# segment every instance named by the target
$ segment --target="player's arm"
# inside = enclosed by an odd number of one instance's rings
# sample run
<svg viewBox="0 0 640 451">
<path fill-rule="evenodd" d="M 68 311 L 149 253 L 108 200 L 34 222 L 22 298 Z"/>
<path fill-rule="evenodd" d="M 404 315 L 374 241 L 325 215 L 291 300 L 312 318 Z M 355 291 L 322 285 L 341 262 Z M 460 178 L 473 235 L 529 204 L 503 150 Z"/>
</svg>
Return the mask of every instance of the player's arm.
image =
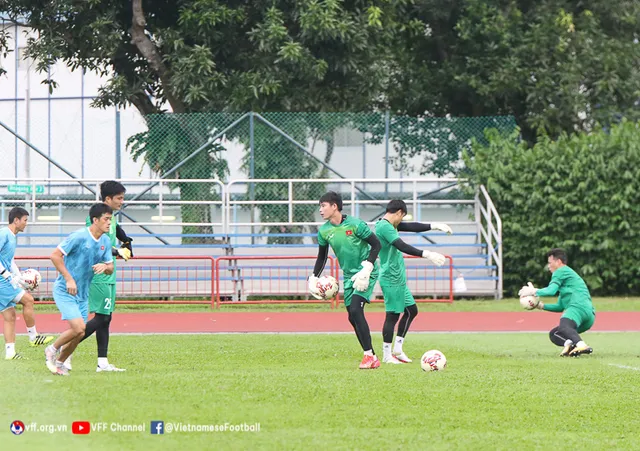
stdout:
<svg viewBox="0 0 640 451">
<path fill-rule="evenodd" d="M 391 244 L 400 251 L 405 254 L 428 259 L 437 266 L 441 266 L 446 262 L 446 257 L 439 253 L 426 250 L 421 250 L 412 246 L 404 241 L 400 238 L 396 238 Z"/>
<path fill-rule="evenodd" d="M 554 296 L 559 292 L 560 286 L 557 281 L 552 280 L 548 287 L 536 290 L 536 296 L 541 297 L 549 297 Z M 537 308 L 547 311 L 556 312 L 564 312 L 564 307 L 560 303 L 550 304 L 546 304 L 540 301 Z"/>
<path fill-rule="evenodd" d="M 53 264 L 56 269 L 62 276 L 66 280 L 67 291 L 72 295 L 77 295 L 77 287 L 76 283 L 64 264 L 64 254 L 63 250 L 60 246 L 54 250 L 51 255 L 50 258 Z"/>
<path fill-rule="evenodd" d="M 403 232 L 414 232 L 418 233 L 433 230 L 437 230 L 445 232 L 449 234 L 453 233 L 451 227 L 446 224 L 442 223 L 431 223 L 431 224 L 415 222 L 400 222 L 397 228 L 398 231 Z"/>
<path fill-rule="evenodd" d="M 317 299 L 323 299 L 318 288 L 318 278 L 324 269 L 328 256 L 328 251 L 329 245 L 318 231 L 318 253 L 312 274 L 308 277 L 308 288 L 311 295 Z"/>
<path fill-rule="evenodd" d="M 104 274 L 109 275 L 113 274 L 114 268 L 113 261 L 108 262 L 110 263 L 100 263 L 96 264 L 93 266 L 94 274 Z"/>
<path fill-rule="evenodd" d="M 115 252 L 113 256 L 124 258 L 126 261 L 133 256 L 132 244 L 133 239 L 127 236 L 124 230 L 123 230 L 118 223 L 116 226 L 116 238 L 122 243 L 120 249 L 128 249 L 128 258 L 126 258 L 114 247 Z"/>
<path fill-rule="evenodd" d="M 375 262 L 381 249 L 381 244 L 379 240 L 375 234 L 372 233 L 367 237 L 363 239 L 370 245 L 370 251 L 366 261 L 370 262 L 373 265 Z"/>
<path fill-rule="evenodd" d="M 372 232 L 364 221 L 361 221 L 356 230 L 355 236 L 366 242 L 370 245 L 369 255 L 366 260 L 361 263 L 362 267 L 351 279 L 353 286 L 356 291 L 365 291 L 368 287 L 370 283 L 370 276 L 374 269 L 374 265 L 382 246 L 377 236 Z"/>
</svg>

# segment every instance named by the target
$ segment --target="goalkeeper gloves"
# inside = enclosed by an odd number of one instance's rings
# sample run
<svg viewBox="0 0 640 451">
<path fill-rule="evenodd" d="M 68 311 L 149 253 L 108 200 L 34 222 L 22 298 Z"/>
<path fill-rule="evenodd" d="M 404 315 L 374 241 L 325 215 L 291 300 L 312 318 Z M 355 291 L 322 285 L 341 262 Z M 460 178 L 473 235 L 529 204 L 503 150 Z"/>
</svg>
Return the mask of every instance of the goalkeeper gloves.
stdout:
<svg viewBox="0 0 640 451">
<path fill-rule="evenodd" d="M 434 252 L 426 250 L 424 250 L 421 258 L 425 258 L 429 260 L 437 266 L 442 266 L 446 260 L 446 258 L 444 255 Z"/>
<path fill-rule="evenodd" d="M 321 294 L 318 288 L 318 284 L 319 278 L 312 274 L 312 275 L 309 276 L 308 281 L 308 285 L 309 291 L 312 296 L 317 299 L 323 299 Z"/>
<path fill-rule="evenodd" d="M 113 250 L 117 257 L 119 257 L 127 261 L 132 257 L 132 255 L 131 251 L 127 248 L 122 247 L 120 248 L 113 248 Z"/>
<path fill-rule="evenodd" d="M 365 292 L 369 286 L 370 276 L 373 270 L 374 265 L 368 261 L 361 262 L 362 268 L 359 272 L 352 276 L 350 280 L 353 282 L 353 286 L 356 291 Z"/>
<path fill-rule="evenodd" d="M 444 223 L 431 223 L 431 230 L 436 230 L 444 232 L 450 235 L 452 234 L 452 230 L 450 226 Z"/>
<path fill-rule="evenodd" d="M 130 256 L 130 258 L 134 256 L 131 243 L 134 240 L 131 238 L 126 236 L 125 241 L 122 242 L 121 247 L 121 248 L 128 249 Z"/>
<path fill-rule="evenodd" d="M 14 289 L 19 287 L 26 290 L 29 286 L 27 284 L 19 273 L 13 273 L 5 269 L 0 275 L 11 284 Z"/>
<path fill-rule="evenodd" d="M 528 284 L 522 287 L 518 293 L 519 297 L 532 296 L 536 296 L 537 289 L 535 288 L 531 282 L 528 282 Z"/>
</svg>

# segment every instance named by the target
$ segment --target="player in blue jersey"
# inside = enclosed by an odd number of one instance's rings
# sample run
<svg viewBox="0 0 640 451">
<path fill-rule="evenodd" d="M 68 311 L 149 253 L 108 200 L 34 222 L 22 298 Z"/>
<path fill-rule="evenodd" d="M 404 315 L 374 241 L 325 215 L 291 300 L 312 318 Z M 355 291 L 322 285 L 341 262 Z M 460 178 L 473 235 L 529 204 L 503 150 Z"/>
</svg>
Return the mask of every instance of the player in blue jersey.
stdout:
<svg viewBox="0 0 640 451">
<path fill-rule="evenodd" d="M 31 346 L 45 345 L 53 340 L 53 336 L 39 335 L 36 330 L 34 314 L 34 298 L 24 290 L 27 286 L 14 260 L 17 241 L 17 234 L 24 231 L 28 222 L 29 213 L 24 208 L 16 207 L 9 211 L 9 226 L 0 229 L 0 285 L 0 308 L 4 321 L 5 355 L 5 359 L 9 360 L 22 358 L 21 354 L 17 353 L 15 349 L 15 325 L 16 315 L 15 308 L 16 304 L 22 304 L 24 317 Z"/>
<path fill-rule="evenodd" d="M 64 376 L 69 374 L 63 363 L 73 352 L 85 334 L 85 327 L 88 317 L 88 300 L 90 287 L 94 274 L 111 274 L 114 270 L 111 243 L 107 234 L 111 226 L 112 210 L 108 205 L 100 203 L 92 206 L 89 213 L 91 226 L 75 231 L 62 242 L 51 255 L 51 260 L 60 274 L 54 284 L 53 295 L 56 305 L 62 314 L 62 319 L 68 321 L 70 327 L 58 337 L 54 343 L 45 349 L 46 366 L 52 373 Z"/>
</svg>

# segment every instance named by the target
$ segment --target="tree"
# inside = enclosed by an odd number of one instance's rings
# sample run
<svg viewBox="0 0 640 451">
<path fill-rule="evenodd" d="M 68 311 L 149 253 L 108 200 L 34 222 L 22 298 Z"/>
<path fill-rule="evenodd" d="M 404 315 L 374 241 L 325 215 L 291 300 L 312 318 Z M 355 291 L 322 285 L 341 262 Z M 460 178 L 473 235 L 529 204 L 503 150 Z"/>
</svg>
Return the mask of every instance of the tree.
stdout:
<svg viewBox="0 0 640 451">
<path fill-rule="evenodd" d="M 104 0 L 39 2 L 32 0 L 7 0 L 3 8 L 13 20 L 20 20 L 38 32 L 38 36 L 28 41 L 26 55 L 37 60 L 37 70 L 45 73 L 48 66 L 61 59 L 72 68 L 95 71 L 110 79 L 92 104 L 97 107 L 134 105 L 143 116 L 166 113 L 166 108 L 177 114 L 214 111 L 312 111 L 367 110 L 377 105 L 389 81 L 386 61 L 392 57 L 390 38 L 397 25 L 394 4 L 382 1 L 303 0 L 295 3 L 278 0 L 272 2 L 200 0 L 154 0 L 108 1 Z M 165 173 L 190 149 L 196 150 L 203 141 L 203 130 L 190 128 L 188 119 L 177 116 L 170 133 L 185 140 L 174 161 L 167 157 L 168 145 L 155 145 L 153 137 L 146 134 L 135 136 L 131 143 L 135 158 L 145 158 L 159 174 Z M 208 171 L 197 170 L 198 176 L 219 177 L 224 176 L 224 167 L 212 163 Z M 213 146 L 202 159 L 218 162 Z M 45 79 L 51 90 L 55 88 L 55 80 Z M 199 218 L 206 221 L 207 213 L 203 208 Z M 183 170 L 181 177 L 193 175 Z"/>
<path fill-rule="evenodd" d="M 640 163 L 640 123 L 625 121 L 607 130 L 597 129 L 590 133 L 568 135 L 563 133 L 557 140 L 544 138 L 531 148 L 524 142 L 517 142 L 517 130 L 508 136 L 491 129 L 487 134 L 488 145 L 474 144 L 473 157 L 467 154 L 466 161 L 471 170 L 471 189 L 485 184 L 490 193 L 503 221 L 504 277 L 506 291 L 515 294 L 528 280 L 542 286 L 548 282 L 550 275 L 543 269 L 546 263 L 545 254 L 550 248 L 561 247 L 568 251 L 570 266 L 583 276 L 592 292 L 598 294 L 638 294 L 640 270 L 637 264 L 640 254 L 637 224 L 640 220 L 640 183 L 635 169 Z"/>
<path fill-rule="evenodd" d="M 477 116 L 514 115 L 526 139 L 531 143 L 539 133 L 557 137 L 563 132 L 590 131 L 597 121 L 604 124 L 614 122 L 621 116 L 637 118 L 640 112 L 637 107 L 640 96 L 640 47 L 638 43 L 640 24 L 640 3 L 624 0 L 574 2 L 566 0 L 466 0 L 454 2 L 442 0 L 424 0 L 404 6 L 408 24 L 423 23 L 424 27 L 407 27 L 397 42 L 397 67 L 402 68 L 393 72 L 389 102 L 392 110 L 410 116 L 428 115 Z"/>
</svg>

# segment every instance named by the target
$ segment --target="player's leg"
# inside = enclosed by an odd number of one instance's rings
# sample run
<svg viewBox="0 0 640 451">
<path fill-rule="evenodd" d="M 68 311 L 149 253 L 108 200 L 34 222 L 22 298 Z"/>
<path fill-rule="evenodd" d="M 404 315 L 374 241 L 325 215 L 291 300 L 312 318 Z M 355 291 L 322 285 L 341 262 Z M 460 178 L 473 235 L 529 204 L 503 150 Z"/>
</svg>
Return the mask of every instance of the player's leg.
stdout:
<svg viewBox="0 0 640 451">
<path fill-rule="evenodd" d="M 399 322 L 396 340 L 394 346 L 393 354 L 402 362 L 406 363 L 410 363 L 413 361 L 403 352 L 403 344 L 412 322 L 418 314 L 418 309 L 414 297 L 406 285 L 403 292 L 404 308 L 404 312 Z"/>
<path fill-rule="evenodd" d="M 588 331 L 593 325 L 595 321 L 595 310 L 587 311 L 580 309 L 576 309 L 578 318 L 579 316 L 579 321 L 576 328 L 578 334 Z M 580 338 L 580 339 L 570 353 L 570 356 L 575 357 L 579 356 L 583 354 L 591 354 L 594 350 L 588 345 Z"/>
<path fill-rule="evenodd" d="M 96 336 L 98 351 L 98 361 L 97 372 L 107 371 L 108 372 L 120 372 L 126 370 L 117 367 L 108 361 L 108 351 L 110 332 L 110 324 L 112 319 L 112 315 L 115 308 L 116 294 L 116 285 L 114 284 L 109 285 L 109 294 L 110 292 L 109 302 L 105 302 L 102 306 L 102 308 L 96 311 L 96 317 L 101 316 L 102 318 L 102 326 L 96 332 Z"/>
<path fill-rule="evenodd" d="M 363 359 L 360 365 L 360 369 L 374 369 L 380 367 L 380 362 L 375 354 L 372 344 L 370 329 L 364 313 L 364 307 L 369 301 L 373 293 L 374 288 L 377 281 L 377 273 L 373 273 L 370 277 L 369 285 L 366 291 L 359 291 L 353 290 L 351 283 L 348 284 L 352 293 L 349 309 L 350 316 L 355 324 L 355 329 L 361 343 L 364 353 Z M 347 285 L 345 281 L 345 294 Z"/>
<path fill-rule="evenodd" d="M 395 327 L 404 308 L 404 303 L 402 287 L 392 286 L 381 286 L 384 299 L 385 309 L 385 320 L 382 331 L 383 341 L 383 363 L 398 364 L 402 363 L 392 355 L 392 345 Z"/>
<path fill-rule="evenodd" d="M 70 328 L 65 331 L 51 344 L 45 348 L 45 362 L 47 367 L 52 373 L 62 375 L 68 375 L 68 371 L 64 368 L 62 363 L 68 358 L 84 335 L 86 314 L 81 308 L 77 297 L 71 295 L 64 290 L 54 285 L 53 295 L 55 303 L 62 315 L 62 320 L 68 321 Z M 71 342 L 76 341 L 74 346 Z"/>
<path fill-rule="evenodd" d="M 1 305 L 0 306 L 4 324 L 3 327 L 3 332 L 5 343 L 5 360 L 21 359 L 23 357 L 15 351 L 15 329 L 16 315 L 13 301 L 5 306 Z"/>
<path fill-rule="evenodd" d="M 569 356 L 578 343 L 582 341 L 577 331 L 580 319 L 568 309 L 564 313 L 560 320 L 559 326 L 550 332 L 550 339 L 555 344 L 563 346 L 563 350 L 560 355 L 563 356 Z"/>
<path fill-rule="evenodd" d="M 29 337 L 30 345 L 33 346 L 45 345 L 53 341 L 54 337 L 47 335 L 39 335 L 36 328 L 34 306 L 34 297 L 29 293 L 23 291 L 23 292 L 19 300 L 16 300 L 16 304 L 21 304 L 23 308 L 23 315 Z"/>
</svg>

